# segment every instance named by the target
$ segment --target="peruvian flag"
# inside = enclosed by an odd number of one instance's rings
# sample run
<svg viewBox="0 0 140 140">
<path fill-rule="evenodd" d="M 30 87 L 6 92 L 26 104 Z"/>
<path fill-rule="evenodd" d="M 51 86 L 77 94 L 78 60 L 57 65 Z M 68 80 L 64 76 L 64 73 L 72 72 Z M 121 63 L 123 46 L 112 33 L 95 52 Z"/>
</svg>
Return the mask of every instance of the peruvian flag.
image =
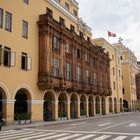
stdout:
<svg viewBox="0 0 140 140">
<path fill-rule="evenodd" d="M 112 33 L 113 32 L 108 31 L 108 36 L 111 37 L 116 37 L 116 34 Z"/>
</svg>

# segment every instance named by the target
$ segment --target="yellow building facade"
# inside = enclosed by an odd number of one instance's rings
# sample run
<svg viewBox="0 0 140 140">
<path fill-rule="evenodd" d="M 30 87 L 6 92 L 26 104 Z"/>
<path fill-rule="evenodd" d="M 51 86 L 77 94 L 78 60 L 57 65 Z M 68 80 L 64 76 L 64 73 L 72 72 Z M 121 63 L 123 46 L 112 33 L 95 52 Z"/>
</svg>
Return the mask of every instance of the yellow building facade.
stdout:
<svg viewBox="0 0 140 140">
<path fill-rule="evenodd" d="M 135 111 L 136 109 L 137 103 L 136 86 L 136 74 L 138 73 L 137 64 L 137 59 L 134 53 L 123 45 L 122 43 L 115 43 L 117 44 L 113 44 L 113 46 L 117 51 L 118 49 L 119 54 L 121 54 L 122 71 L 123 87 L 122 86 L 123 96 L 123 103 L 124 111 Z"/>
<path fill-rule="evenodd" d="M 32 114 L 32 121 L 49 120 L 58 120 L 59 116 L 67 116 L 67 119 L 75 118 L 79 118 L 83 115 L 87 116 L 104 115 L 109 113 L 109 108 L 107 103 L 109 99 L 107 96 L 111 95 L 110 85 L 106 81 L 108 88 L 101 88 L 97 95 L 96 89 L 91 89 L 94 94 L 79 93 L 75 91 L 68 93 L 65 91 L 61 91 L 50 88 L 43 90 L 39 89 L 37 84 L 38 80 L 39 55 L 39 32 L 41 32 L 38 27 L 39 15 L 48 14 L 52 14 L 51 12 L 53 10 L 53 17 L 57 23 L 64 23 L 67 29 L 75 31 L 78 35 L 85 37 L 83 42 L 90 42 L 92 35 L 91 30 L 85 22 L 79 18 L 78 8 L 79 10 L 78 3 L 74 0 L 40 0 L 39 3 L 34 0 L 21 0 L 17 1 L 11 0 L 0 0 L 0 66 L 0 111 L 3 112 L 5 118 L 7 122 L 13 122 L 16 112 L 28 112 Z M 108 54 L 101 49 L 100 50 L 100 54 L 107 63 L 106 65 L 109 67 L 108 61 Z M 112 103 L 116 97 L 115 92 L 111 102 L 112 109 L 110 109 L 111 113 L 114 109 Z M 58 114 L 59 110 L 64 110 L 62 109 L 66 110 L 65 114 Z M 117 108 L 116 112 L 119 112 L 119 107 L 114 107 Z M 43 30 L 47 30 L 45 26 Z M 87 59 L 86 54 L 84 59 Z M 108 81 L 111 78 L 107 77 Z M 47 11 L 50 9 L 51 11 Z M 86 71 L 88 76 L 88 72 Z M 46 114 L 48 117 L 47 119 Z"/>
<path fill-rule="evenodd" d="M 120 56 L 121 56 L 119 52 L 107 41 L 103 38 L 94 38 L 96 39 L 92 39 L 92 43 L 98 45 L 102 46 L 105 50 L 105 51 L 109 53 L 109 57 L 111 61 L 110 62 L 110 77 L 111 81 L 110 79 L 111 84 L 112 94 L 110 97 L 107 97 L 108 108 L 107 106 L 108 110 L 109 108 L 108 112 L 111 113 L 116 113 L 123 112 L 123 102 L 122 85 L 122 72 Z"/>
</svg>

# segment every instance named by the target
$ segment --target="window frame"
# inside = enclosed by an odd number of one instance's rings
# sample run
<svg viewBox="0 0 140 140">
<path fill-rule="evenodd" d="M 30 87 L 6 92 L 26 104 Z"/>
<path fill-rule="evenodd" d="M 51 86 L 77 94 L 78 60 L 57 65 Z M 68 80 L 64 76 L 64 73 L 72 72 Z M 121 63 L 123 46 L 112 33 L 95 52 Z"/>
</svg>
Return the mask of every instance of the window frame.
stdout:
<svg viewBox="0 0 140 140">
<path fill-rule="evenodd" d="M 29 0 L 23 0 L 24 3 L 28 5 L 29 4 Z"/>
<path fill-rule="evenodd" d="M 3 55 L 2 53 L 3 59 L 3 66 L 8 67 L 10 67 L 11 57 L 11 49 L 5 46 L 3 49 L 3 53 L 2 51 Z M 7 57 L 7 58 L 6 59 L 6 57 Z"/>
<path fill-rule="evenodd" d="M 3 28 L 3 19 L 4 11 L 1 7 L 0 9 L 0 28 Z"/>
<path fill-rule="evenodd" d="M 66 1 L 65 3 L 65 9 L 69 11 L 70 7 L 68 3 Z"/>
<path fill-rule="evenodd" d="M 12 31 L 12 14 L 10 12 L 6 11 L 5 14 L 5 30 L 6 30 L 10 32 Z M 8 16 L 9 16 L 9 17 L 8 18 Z"/>
<path fill-rule="evenodd" d="M 28 39 L 28 22 L 24 20 L 22 20 L 22 37 L 26 39 Z"/>
</svg>

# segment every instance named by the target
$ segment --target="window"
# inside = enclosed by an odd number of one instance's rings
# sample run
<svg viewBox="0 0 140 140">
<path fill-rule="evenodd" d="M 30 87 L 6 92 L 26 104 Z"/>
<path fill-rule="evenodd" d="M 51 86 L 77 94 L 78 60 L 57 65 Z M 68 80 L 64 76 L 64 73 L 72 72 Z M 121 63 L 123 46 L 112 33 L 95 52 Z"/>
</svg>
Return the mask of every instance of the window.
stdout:
<svg viewBox="0 0 140 140">
<path fill-rule="evenodd" d="M 27 39 L 28 37 L 28 22 L 27 22 L 23 20 L 22 23 L 22 37 Z"/>
<path fill-rule="evenodd" d="M 114 55 L 112 55 L 112 60 L 114 60 Z"/>
<path fill-rule="evenodd" d="M 60 0 L 56 0 L 56 1 L 60 3 Z"/>
<path fill-rule="evenodd" d="M 85 53 L 85 60 L 87 63 L 88 59 L 88 55 L 89 54 Z"/>
<path fill-rule="evenodd" d="M 10 50 L 11 52 L 10 48 L 5 47 L 4 49 L 3 56 L 3 65 L 9 67 L 10 67 Z"/>
<path fill-rule="evenodd" d="M 65 44 L 65 52 L 69 54 L 71 53 L 70 46 L 69 44 Z"/>
<path fill-rule="evenodd" d="M 15 52 L 11 52 L 11 49 L 7 47 L 2 48 L 1 44 L 0 47 L 0 66 L 2 64 L 7 67 L 14 66 L 15 66 L 15 57 L 16 59 L 15 55 L 16 57 Z"/>
<path fill-rule="evenodd" d="M 86 75 L 86 83 L 89 84 L 90 84 L 90 79 L 89 70 L 84 71 L 87 73 L 85 73 Z"/>
<path fill-rule="evenodd" d="M 24 3 L 29 4 L 29 0 L 23 0 Z"/>
<path fill-rule="evenodd" d="M 78 65 L 76 68 L 76 79 L 79 83 L 80 82 L 81 70 L 81 69 Z"/>
<path fill-rule="evenodd" d="M 21 60 L 21 69 L 26 70 L 31 70 L 32 59 L 26 55 L 28 54 L 23 52 L 22 51 Z"/>
<path fill-rule="evenodd" d="M 46 10 L 46 14 L 50 17 L 53 17 L 53 11 L 51 9 L 47 8 Z"/>
<path fill-rule="evenodd" d="M 122 90 L 123 94 L 125 94 L 125 90 L 123 86 Z"/>
<path fill-rule="evenodd" d="M 90 42 L 90 37 L 87 37 L 87 41 Z"/>
<path fill-rule="evenodd" d="M 119 78 L 121 78 L 121 71 L 119 69 Z"/>
<path fill-rule="evenodd" d="M 60 44 L 59 39 L 55 36 L 53 36 L 53 40 L 52 45 L 53 45 L 53 49 L 59 49 L 60 48 Z"/>
<path fill-rule="evenodd" d="M 75 27 L 72 25 L 70 25 L 70 29 L 73 33 L 75 31 Z"/>
<path fill-rule="evenodd" d="M 79 58 L 81 58 L 80 49 L 77 49 L 77 58 L 81 59 Z"/>
<path fill-rule="evenodd" d="M 66 78 L 67 80 L 71 80 L 71 64 L 67 63 L 66 64 Z"/>
<path fill-rule="evenodd" d="M 11 32 L 12 20 L 12 14 L 8 12 L 6 12 L 5 17 L 5 29 L 10 32 Z"/>
<path fill-rule="evenodd" d="M 0 66 L 2 63 L 2 46 L 0 44 Z"/>
<path fill-rule="evenodd" d="M 97 85 L 97 77 L 95 71 L 93 74 L 93 84 L 96 85 Z"/>
<path fill-rule="evenodd" d="M 80 31 L 79 33 L 80 37 L 83 37 L 83 32 Z"/>
<path fill-rule="evenodd" d="M 54 58 L 53 61 L 53 76 L 58 77 L 59 77 L 59 59 Z"/>
<path fill-rule="evenodd" d="M 96 63 L 96 58 L 94 56 L 93 60 L 93 64 L 95 67 Z"/>
<path fill-rule="evenodd" d="M 59 17 L 59 21 L 61 25 L 65 25 L 65 20 L 61 17 Z"/>
<path fill-rule="evenodd" d="M 69 4 L 67 3 L 65 3 L 65 6 L 66 10 L 69 10 Z"/>
<path fill-rule="evenodd" d="M 73 10 L 73 13 L 76 18 L 77 16 L 77 11 L 75 10 Z"/>
<path fill-rule="evenodd" d="M 113 68 L 113 77 L 115 74 L 115 68 Z"/>
<path fill-rule="evenodd" d="M 114 80 L 113 85 L 114 91 L 116 89 L 115 82 Z"/>
<path fill-rule="evenodd" d="M 4 27 L 3 26 L 3 9 L 0 8 L 0 28 Z"/>
</svg>

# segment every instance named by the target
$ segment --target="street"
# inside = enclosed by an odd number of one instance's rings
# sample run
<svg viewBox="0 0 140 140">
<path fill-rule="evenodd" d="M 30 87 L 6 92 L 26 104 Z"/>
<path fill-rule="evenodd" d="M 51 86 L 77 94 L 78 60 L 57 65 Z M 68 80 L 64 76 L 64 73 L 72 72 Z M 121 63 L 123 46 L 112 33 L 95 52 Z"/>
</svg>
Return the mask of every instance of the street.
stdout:
<svg viewBox="0 0 140 140">
<path fill-rule="evenodd" d="M 3 131 L 0 132 L 0 140 L 140 140 L 140 113 L 136 111 L 136 113 L 123 114 L 106 117 L 94 118 L 82 120 L 79 120 L 66 123 L 49 125 L 45 126 L 28 128 L 24 128 L 16 130 L 16 129 L 11 130 Z"/>
</svg>

